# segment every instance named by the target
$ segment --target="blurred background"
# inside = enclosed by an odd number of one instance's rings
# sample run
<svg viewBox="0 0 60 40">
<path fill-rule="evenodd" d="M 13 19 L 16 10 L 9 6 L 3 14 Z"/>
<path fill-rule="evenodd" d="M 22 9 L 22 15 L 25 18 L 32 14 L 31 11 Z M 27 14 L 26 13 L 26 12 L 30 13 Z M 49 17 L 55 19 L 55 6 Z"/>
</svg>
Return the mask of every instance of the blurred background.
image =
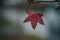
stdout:
<svg viewBox="0 0 60 40">
<path fill-rule="evenodd" d="M 44 2 L 36 3 L 32 3 L 31 8 L 30 9 L 34 11 L 37 11 L 42 12 L 43 16 L 44 17 L 42 17 L 45 24 L 46 25 L 42 25 L 38 23 L 36 29 L 34 30 L 31 25 L 30 22 L 24 23 L 23 22 L 28 15 L 27 14 L 25 10 L 25 8 L 27 8 L 26 4 L 27 6 L 28 4 L 26 0 L 0 0 L 0 40 L 60 40 L 60 10 L 55 10 L 59 5 L 60 2 Z M 36 0 L 36 2 L 39 1 L 60 1 L 60 0 Z"/>
</svg>

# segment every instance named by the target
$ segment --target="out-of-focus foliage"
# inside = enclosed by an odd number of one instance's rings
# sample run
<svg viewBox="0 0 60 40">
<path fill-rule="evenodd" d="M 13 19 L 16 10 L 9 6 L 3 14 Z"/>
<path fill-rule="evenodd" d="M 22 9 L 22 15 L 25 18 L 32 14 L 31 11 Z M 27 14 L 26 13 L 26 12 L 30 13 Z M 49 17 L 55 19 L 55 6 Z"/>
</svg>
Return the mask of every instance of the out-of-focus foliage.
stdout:
<svg viewBox="0 0 60 40">
<path fill-rule="evenodd" d="M 35 36 L 29 35 L 21 36 L 20 34 L 19 36 L 15 35 L 9 36 L 8 35 L 0 38 L 3 40 L 42 40 L 42 39 Z"/>
<path fill-rule="evenodd" d="M 0 17 L 0 25 L 6 25 L 11 24 L 9 21 L 2 17 Z"/>
<path fill-rule="evenodd" d="M 39 40 L 37 38 L 34 37 L 32 38 L 32 36 L 29 37 L 29 36 L 26 37 L 25 35 L 24 37 L 20 36 L 19 37 L 16 36 L 13 36 L 13 34 L 16 35 L 16 34 L 21 35 L 21 34 L 23 35 L 26 34 L 26 35 L 30 35 L 31 34 L 32 35 L 38 36 L 39 38 L 42 37 L 42 40 L 43 38 L 47 38 L 50 37 L 51 38 L 51 40 L 60 40 L 59 36 L 60 37 L 60 11 L 59 12 L 55 10 L 58 5 L 58 2 L 53 2 L 53 3 L 46 3 L 46 2 L 41 2 L 41 3 L 32 3 L 32 5 L 31 5 L 31 10 L 33 10 L 33 11 L 40 11 L 41 12 L 42 11 L 42 13 L 44 16 L 42 17 L 44 21 L 45 25 L 44 26 L 39 24 L 37 26 L 35 30 L 32 29 L 32 27 L 31 27 L 30 23 L 24 24 L 23 21 L 26 18 L 27 15 L 25 10 L 25 8 L 27 8 L 28 4 L 25 0 L 3 0 L 4 6 L 3 7 L 1 7 L 0 11 L 1 12 L 0 15 L 4 15 L 5 16 L 0 18 L 0 25 L 2 25 L 2 26 L 0 26 L 0 35 L 2 34 L 2 35 L 6 35 L 4 38 L 1 36 L 3 40 L 18 40 L 18 39 L 21 40 L 21 39 L 19 39 L 20 38 L 22 37 L 22 40 L 35 40 L 36 39 L 36 40 Z M 37 1 L 54 1 L 54 0 L 37 0 Z M 10 24 L 12 21 L 13 25 L 7 25 Z M 10 35 L 10 36 L 7 36 L 7 35 Z M 16 39 L 16 37 L 18 38 Z M 43 9 L 43 10 L 40 10 Z M 8 13 L 6 14 L 6 13 Z M 59 0 L 60 1 L 60 0 Z M 25 3 L 24 2 L 25 2 Z M 27 6 L 26 6 L 27 5 Z M 5 26 L 6 25 L 6 26 Z M 47 30 L 48 29 L 48 30 Z M 7 37 L 6 37 L 7 36 Z"/>
</svg>

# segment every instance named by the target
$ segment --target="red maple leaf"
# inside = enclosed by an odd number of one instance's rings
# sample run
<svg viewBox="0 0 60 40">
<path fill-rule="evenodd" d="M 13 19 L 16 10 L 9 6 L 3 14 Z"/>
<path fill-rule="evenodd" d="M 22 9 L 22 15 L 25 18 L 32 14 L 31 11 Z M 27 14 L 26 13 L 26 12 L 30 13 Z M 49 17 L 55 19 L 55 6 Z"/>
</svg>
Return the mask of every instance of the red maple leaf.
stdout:
<svg viewBox="0 0 60 40">
<path fill-rule="evenodd" d="M 44 23 L 41 17 L 44 15 L 39 13 L 40 12 L 34 13 L 30 10 L 26 10 L 26 11 L 28 15 L 28 17 L 23 21 L 26 22 L 32 21 L 31 22 L 32 28 L 35 29 L 37 25 L 37 21 L 38 22 L 43 25 L 44 25 Z"/>
</svg>

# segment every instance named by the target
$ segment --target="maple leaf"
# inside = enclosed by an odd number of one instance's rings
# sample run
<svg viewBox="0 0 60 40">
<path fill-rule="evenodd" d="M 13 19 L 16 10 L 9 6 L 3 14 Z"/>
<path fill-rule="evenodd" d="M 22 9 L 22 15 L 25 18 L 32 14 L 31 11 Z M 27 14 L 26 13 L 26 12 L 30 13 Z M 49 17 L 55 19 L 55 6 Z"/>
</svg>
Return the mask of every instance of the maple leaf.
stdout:
<svg viewBox="0 0 60 40">
<path fill-rule="evenodd" d="M 44 25 L 44 23 L 41 17 L 44 15 L 39 13 L 40 12 L 35 13 L 30 10 L 26 10 L 26 11 L 28 15 L 28 16 L 24 21 L 24 22 L 28 22 L 31 21 L 32 28 L 35 29 L 37 25 L 37 21 L 38 22 L 43 25 Z"/>
</svg>

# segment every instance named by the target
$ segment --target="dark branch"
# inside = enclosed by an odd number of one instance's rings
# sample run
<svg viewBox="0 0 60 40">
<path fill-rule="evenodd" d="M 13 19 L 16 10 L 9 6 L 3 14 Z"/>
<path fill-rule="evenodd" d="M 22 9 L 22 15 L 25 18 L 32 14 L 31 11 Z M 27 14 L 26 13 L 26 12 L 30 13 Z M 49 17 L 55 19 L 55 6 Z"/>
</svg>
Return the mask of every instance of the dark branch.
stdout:
<svg viewBox="0 0 60 40">
<path fill-rule="evenodd" d="M 34 3 L 46 2 L 60 2 L 60 1 L 38 1 Z"/>
</svg>

